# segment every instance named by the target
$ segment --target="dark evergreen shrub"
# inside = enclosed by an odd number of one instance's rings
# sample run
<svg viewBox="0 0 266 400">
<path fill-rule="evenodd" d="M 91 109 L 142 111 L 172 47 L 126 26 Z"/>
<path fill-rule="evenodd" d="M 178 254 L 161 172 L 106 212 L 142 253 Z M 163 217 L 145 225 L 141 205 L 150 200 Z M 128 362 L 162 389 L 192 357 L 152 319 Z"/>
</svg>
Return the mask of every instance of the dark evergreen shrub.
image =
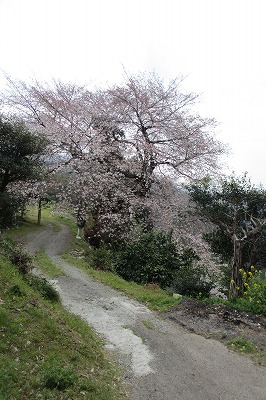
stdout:
<svg viewBox="0 0 266 400">
<path fill-rule="evenodd" d="M 179 268 L 174 277 L 172 283 L 172 287 L 175 292 L 180 294 L 189 296 L 194 297 L 209 297 L 211 291 L 214 285 L 212 278 L 206 267 L 199 264 L 199 258 L 196 253 L 191 249 L 189 248 L 184 250 L 180 257 L 180 264 Z"/>
<path fill-rule="evenodd" d="M 163 233 L 152 230 L 148 232 L 141 231 L 138 236 L 127 245 L 124 250 L 119 252 L 116 262 L 116 272 L 123 278 L 129 281 L 133 281 L 144 284 L 153 283 L 157 284 L 162 287 L 170 286 L 174 275 L 179 266 L 179 257 L 177 249 L 170 236 Z"/>
</svg>

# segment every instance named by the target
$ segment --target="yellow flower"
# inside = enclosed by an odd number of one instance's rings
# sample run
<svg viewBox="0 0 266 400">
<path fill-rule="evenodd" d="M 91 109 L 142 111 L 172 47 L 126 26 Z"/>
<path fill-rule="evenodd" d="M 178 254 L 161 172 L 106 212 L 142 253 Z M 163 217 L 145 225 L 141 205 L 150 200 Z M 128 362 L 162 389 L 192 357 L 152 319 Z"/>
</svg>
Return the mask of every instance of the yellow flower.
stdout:
<svg viewBox="0 0 266 400">
<path fill-rule="evenodd" d="M 231 283 L 234 284 L 235 283 L 234 279 L 231 279 Z"/>
<path fill-rule="evenodd" d="M 241 269 L 240 267 L 239 272 L 242 273 L 243 271 L 242 267 Z"/>
<path fill-rule="evenodd" d="M 244 283 L 244 285 L 247 289 L 249 286 L 249 284 L 248 283 Z"/>
<path fill-rule="evenodd" d="M 240 290 L 240 287 L 238 286 L 236 286 L 236 290 Z"/>
<path fill-rule="evenodd" d="M 252 269 L 250 270 L 254 270 L 255 267 L 253 266 L 249 267 Z"/>
<path fill-rule="evenodd" d="M 252 272 L 249 271 L 248 274 L 250 276 L 254 275 L 252 273 Z"/>
</svg>

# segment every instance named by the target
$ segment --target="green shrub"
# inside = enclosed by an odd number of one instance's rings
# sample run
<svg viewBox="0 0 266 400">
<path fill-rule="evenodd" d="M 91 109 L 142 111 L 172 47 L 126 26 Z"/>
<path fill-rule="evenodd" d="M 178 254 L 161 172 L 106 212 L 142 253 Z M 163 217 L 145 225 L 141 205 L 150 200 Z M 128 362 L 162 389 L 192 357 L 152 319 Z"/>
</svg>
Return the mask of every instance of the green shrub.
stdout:
<svg viewBox="0 0 266 400">
<path fill-rule="evenodd" d="M 0 253 L 6 256 L 10 261 L 13 265 L 15 265 L 22 274 L 25 275 L 31 271 L 32 267 L 32 259 L 30 255 L 20 246 L 14 244 L 10 241 L 1 239 L 0 244 Z"/>
<path fill-rule="evenodd" d="M 244 270 L 240 270 L 244 284 L 245 290 L 242 297 L 238 297 L 233 304 L 235 306 L 242 310 L 249 311 L 256 314 L 260 314 L 266 316 L 266 273 L 258 271 L 253 267 L 251 267 L 251 272 L 250 270 L 247 274 Z"/>
<path fill-rule="evenodd" d="M 19 285 L 17 284 L 14 285 L 10 287 L 12 288 L 9 289 L 9 293 L 15 296 L 23 296 L 23 293 Z"/>
<path fill-rule="evenodd" d="M 28 274 L 31 271 L 32 267 L 32 260 L 31 256 L 24 251 L 20 246 L 16 246 L 13 250 L 9 256 L 9 258 L 12 263 L 12 264 L 16 265 L 20 272 L 24 275 Z"/>
<path fill-rule="evenodd" d="M 175 272 L 179 264 L 179 257 L 177 249 L 170 236 L 164 234 L 164 233 L 153 230 L 147 232 L 142 231 L 128 243 L 124 250 L 119 252 L 116 261 L 116 273 L 126 280 L 144 284 L 155 283 L 162 287 L 170 286 Z"/>
<path fill-rule="evenodd" d="M 16 212 L 18 208 L 18 202 L 13 198 L 6 192 L 0 192 L 0 231 L 8 228 L 15 224 L 16 218 Z"/>
<path fill-rule="evenodd" d="M 29 285 L 39 292 L 40 292 L 42 296 L 46 299 L 51 301 L 52 302 L 58 302 L 60 301 L 60 297 L 58 293 L 54 287 L 44 278 L 36 276 L 29 274 L 25 279 Z"/>
<path fill-rule="evenodd" d="M 193 250 L 188 248 L 184 250 L 182 255 L 180 257 L 180 264 L 179 268 L 175 274 L 172 285 L 174 292 L 184 295 L 195 297 L 209 297 L 211 289 L 215 286 L 211 276 L 207 270 L 207 268 L 199 264 L 198 265 L 199 258 Z"/>
<path fill-rule="evenodd" d="M 114 271 L 114 265 L 113 252 L 109 249 L 104 248 L 106 247 L 101 247 L 99 248 L 92 248 L 87 252 L 86 256 L 89 266 L 95 269 L 105 271 Z"/>
<path fill-rule="evenodd" d="M 248 296 L 255 302 L 262 305 L 264 304 L 266 307 L 266 272 L 255 271 L 251 276 L 250 274 L 250 278 L 248 282 L 247 291 L 243 292 Z"/>
<path fill-rule="evenodd" d="M 191 249 L 186 249 L 180 254 L 170 236 L 163 233 L 152 230 L 148 232 L 142 231 L 126 246 L 124 250 L 119 252 L 116 261 L 116 271 L 123 279 L 143 284 L 155 283 L 164 288 L 170 287 L 172 291 L 191 296 L 209 296 L 210 292 L 214 285 L 212 280 L 206 268 L 198 264 L 199 259 L 196 253 Z"/>
</svg>

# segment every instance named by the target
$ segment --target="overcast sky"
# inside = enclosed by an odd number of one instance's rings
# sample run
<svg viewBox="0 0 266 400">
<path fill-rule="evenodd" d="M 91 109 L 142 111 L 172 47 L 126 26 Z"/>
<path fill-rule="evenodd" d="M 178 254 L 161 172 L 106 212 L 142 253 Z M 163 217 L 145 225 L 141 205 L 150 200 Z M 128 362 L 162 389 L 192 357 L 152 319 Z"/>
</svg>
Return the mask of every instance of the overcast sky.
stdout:
<svg viewBox="0 0 266 400">
<path fill-rule="evenodd" d="M 104 85 L 108 83 L 119 83 L 122 79 L 124 67 L 129 73 L 154 71 L 167 80 L 181 74 L 187 76 L 184 83 L 184 89 L 202 94 L 198 109 L 201 115 L 215 118 L 220 124 L 217 130 L 217 137 L 230 145 L 232 153 L 227 159 L 230 171 L 235 171 L 238 175 L 247 170 L 253 182 L 266 185 L 265 160 L 266 106 L 266 0 L 0 0 L 0 37 L 1 43 L 0 68 L 16 79 L 28 80 L 32 77 L 48 81 L 52 78 L 92 85 Z M 0 88 L 4 86 L 4 80 L 0 73 Z"/>
</svg>

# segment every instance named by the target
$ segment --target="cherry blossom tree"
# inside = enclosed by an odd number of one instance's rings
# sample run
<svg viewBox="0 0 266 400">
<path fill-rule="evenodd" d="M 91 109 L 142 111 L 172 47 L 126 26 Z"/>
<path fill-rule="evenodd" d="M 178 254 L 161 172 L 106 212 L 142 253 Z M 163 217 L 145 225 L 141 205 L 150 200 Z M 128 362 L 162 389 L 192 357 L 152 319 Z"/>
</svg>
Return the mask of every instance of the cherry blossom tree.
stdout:
<svg viewBox="0 0 266 400">
<path fill-rule="evenodd" d="M 13 198 L 19 198 L 19 210 L 22 218 L 24 214 L 28 205 L 37 207 L 37 222 L 39 226 L 41 223 L 42 211 L 43 205 L 56 200 L 56 197 L 59 197 L 62 186 L 58 180 L 58 176 L 54 174 L 43 174 L 43 180 L 19 181 L 14 183 L 9 186 L 8 191 Z"/>
<path fill-rule="evenodd" d="M 203 238 L 203 233 L 208 233 L 213 231 L 214 226 L 208 221 L 200 219 L 199 215 L 191 213 L 191 206 L 188 194 L 183 184 L 177 186 L 174 181 L 165 177 L 161 180 L 153 184 L 151 190 L 151 201 L 149 205 L 151 211 L 151 215 L 154 227 L 158 230 L 170 234 L 180 251 L 184 251 L 190 247 L 199 256 L 198 264 L 208 267 L 208 270 L 219 276 L 220 272 L 217 266 L 217 262 L 210 250 L 209 246 Z"/>
<path fill-rule="evenodd" d="M 113 226 L 114 233 L 119 225 L 126 226 L 134 219 L 148 223 L 151 218 L 152 190 L 166 176 L 175 182 L 181 179 L 197 179 L 213 173 L 217 170 L 219 156 L 225 152 L 225 147 L 214 137 L 215 121 L 201 117 L 192 109 L 198 97 L 192 93 L 185 94 L 182 90 L 182 76 L 165 84 L 156 74 L 141 74 L 136 76 L 125 76 L 125 81 L 120 85 L 115 85 L 107 89 L 89 90 L 85 87 L 55 81 L 52 86 L 35 82 L 28 84 L 21 82 L 15 82 L 8 78 L 9 89 L 2 97 L 2 103 L 18 116 L 24 119 L 30 128 L 38 128 L 49 138 L 51 163 L 52 169 L 57 169 L 68 176 L 68 184 L 64 191 L 65 197 L 76 208 L 84 208 L 84 214 L 92 214 L 95 220 L 101 218 L 101 227 Z"/>
<path fill-rule="evenodd" d="M 225 147 L 214 138 L 215 120 L 205 119 L 191 111 L 197 97 L 194 93 L 184 94 L 181 90 L 182 77 L 172 81 L 167 85 L 155 74 L 137 76 L 127 76 L 124 84 L 120 86 L 115 86 L 107 90 L 99 91 L 92 95 L 94 108 L 103 120 L 110 120 L 126 134 L 120 139 L 126 147 L 127 156 L 133 158 L 135 162 L 135 168 L 130 171 L 135 181 L 139 185 L 138 194 L 142 196 L 148 195 L 155 175 L 160 174 L 172 173 L 177 178 L 183 177 L 195 179 L 203 177 L 216 171 L 218 156 L 224 153 Z"/>
</svg>

